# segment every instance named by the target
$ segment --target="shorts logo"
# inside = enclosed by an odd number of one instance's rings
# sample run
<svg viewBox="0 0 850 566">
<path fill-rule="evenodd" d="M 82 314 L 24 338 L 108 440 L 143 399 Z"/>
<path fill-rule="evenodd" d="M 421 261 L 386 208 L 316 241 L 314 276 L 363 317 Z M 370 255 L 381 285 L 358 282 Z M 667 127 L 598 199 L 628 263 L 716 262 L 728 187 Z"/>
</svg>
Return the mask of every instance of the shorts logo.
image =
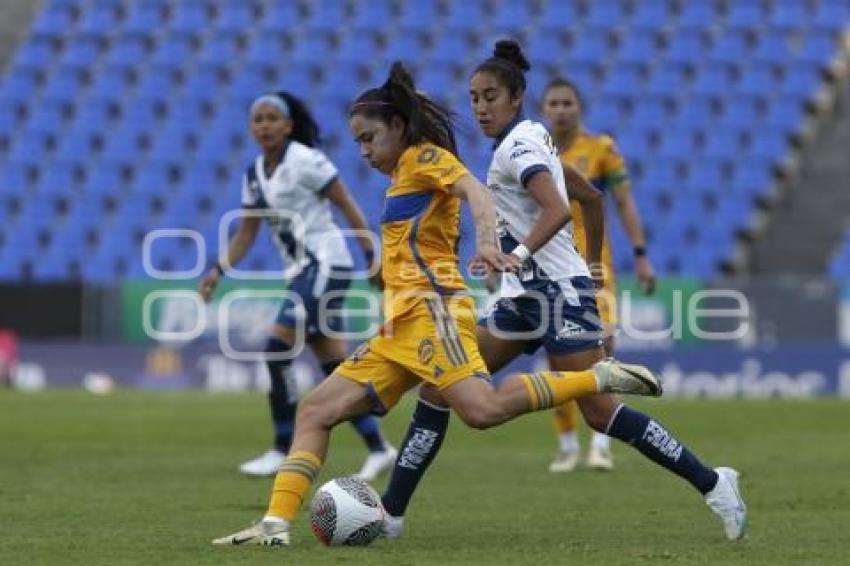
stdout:
<svg viewBox="0 0 850 566">
<path fill-rule="evenodd" d="M 420 343 L 418 349 L 418 357 L 421 364 L 426 365 L 430 364 L 433 358 L 434 354 L 434 344 L 430 338 L 424 338 Z"/>
<path fill-rule="evenodd" d="M 576 323 L 571 321 L 564 321 L 563 327 L 557 334 L 557 340 L 563 340 L 568 339 L 582 334 L 586 331 L 583 327 Z"/>
</svg>

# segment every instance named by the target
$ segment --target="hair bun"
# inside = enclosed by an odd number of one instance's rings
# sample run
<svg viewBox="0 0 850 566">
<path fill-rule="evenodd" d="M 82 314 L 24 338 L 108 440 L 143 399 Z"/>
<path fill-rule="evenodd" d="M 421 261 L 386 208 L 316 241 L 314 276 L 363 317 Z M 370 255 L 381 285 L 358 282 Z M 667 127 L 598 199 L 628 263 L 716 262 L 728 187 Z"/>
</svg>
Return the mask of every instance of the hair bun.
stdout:
<svg viewBox="0 0 850 566">
<path fill-rule="evenodd" d="M 494 47 L 493 57 L 500 59 L 507 60 L 524 72 L 530 70 L 531 66 L 529 62 L 523 54 L 521 46 L 517 41 L 509 39 L 497 41 Z"/>
</svg>

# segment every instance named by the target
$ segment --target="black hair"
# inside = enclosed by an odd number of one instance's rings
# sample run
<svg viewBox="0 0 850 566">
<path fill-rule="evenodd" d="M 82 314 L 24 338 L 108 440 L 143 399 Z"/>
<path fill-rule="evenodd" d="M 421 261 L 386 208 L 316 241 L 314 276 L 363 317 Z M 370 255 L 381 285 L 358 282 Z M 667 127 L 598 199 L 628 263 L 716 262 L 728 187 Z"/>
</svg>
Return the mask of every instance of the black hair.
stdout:
<svg viewBox="0 0 850 566">
<path fill-rule="evenodd" d="M 278 91 L 268 94 L 279 98 L 283 101 L 288 109 L 288 116 L 293 124 L 292 130 L 288 137 L 291 139 L 310 147 L 318 147 L 321 143 L 320 130 L 314 118 L 304 102 L 297 97 L 286 91 Z"/>
<path fill-rule="evenodd" d="M 527 85 L 524 73 L 532 67 L 524 55 L 518 41 L 507 39 L 497 41 L 494 47 L 493 56 L 478 65 L 473 74 L 481 72 L 487 72 L 496 76 L 499 81 L 507 87 L 512 98 L 521 97 L 525 92 Z"/>
<path fill-rule="evenodd" d="M 416 90 L 414 80 L 406 68 L 399 60 L 392 64 L 389 75 L 383 85 L 363 92 L 352 105 L 349 112 L 350 116 L 359 115 L 380 120 L 389 125 L 393 117 L 398 117 L 403 121 L 405 129 L 404 140 L 407 145 L 415 145 L 428 141 L 457 155 L 457 146 L 454 131 L 454 117 L 453 113 Z"/>
<path fill-rule="evenodd" d="M 585 101 L 581 91 L 575 83 L 568 78 L 560 77 L 556 77 L 551 79 L 544 89 L 543 96 L 544 100 L 550 90 L 554 88 L 563 87 L 571 89 L 575 95 L 576 99 L 578 100 L 581 111 L 585 111 Z"/>
<path fill-rule="evenodd" d="M 319 127 L 305 103 L 297 97 L 286 91 L 278 91 L 275 94 L 284 100 L 289 110 L 289 116 L 293 123 L 293 128 L 289 138 L 308 146 L 315 147 L 321 144 L 321 139 Z"/>
</svg>

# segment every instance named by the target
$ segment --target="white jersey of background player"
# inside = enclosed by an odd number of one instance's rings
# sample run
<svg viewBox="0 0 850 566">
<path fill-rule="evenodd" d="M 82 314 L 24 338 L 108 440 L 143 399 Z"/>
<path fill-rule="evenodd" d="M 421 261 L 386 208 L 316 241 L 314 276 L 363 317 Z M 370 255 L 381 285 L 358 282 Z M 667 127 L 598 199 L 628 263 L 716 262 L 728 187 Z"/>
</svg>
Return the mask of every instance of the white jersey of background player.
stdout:
<svg viewBox="0 0 850 566">
<path fill-rule="evenodd" d="M 325 267 L 353 267 L 353 262 L 343 234 L 334 221 L 326 194 L 338 178 L 338 171 L 323 152 L 294 140 L 287 140 L 283 148 L 283 156 L 271 175 L 267 176 L 264 170 L 262 154 L 248 167 L 243 178 L 242 199 L 243 208 L 268 210 L 270 214 L 266 218 L 276 244 L 287 266 L 286 277 L 292 277 L 313 260 Z"/>
</svg>

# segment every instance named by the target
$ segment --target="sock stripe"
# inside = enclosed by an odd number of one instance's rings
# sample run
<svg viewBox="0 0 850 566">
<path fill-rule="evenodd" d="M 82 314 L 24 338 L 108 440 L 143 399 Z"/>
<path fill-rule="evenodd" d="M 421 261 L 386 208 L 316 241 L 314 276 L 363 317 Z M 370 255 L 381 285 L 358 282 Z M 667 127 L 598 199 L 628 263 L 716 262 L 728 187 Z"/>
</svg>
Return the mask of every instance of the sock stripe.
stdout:
<svg viewBox="0 0 850 566">
<path fill-rule="evenodd" d="M 528 391 L 530 395 L 530 400 L 533 411 L 541 408 L 542 396 L 539 385 L 534 378 L 534 374 L 528 374 L 525 376 L 525 380 L 531 387 Z"/>
<path fill-rule="evenodd" d="M 304 476 L 312 482 L 318 477 L 319 467 L 314 463 L 302 458 L 289 458 L 281 465 L 279 472 L 289 472 L 298 474 Z"/>
<path fill-rule="evenodd" d="M 550 386 L 546 380 L 545 376 L 541 373 L 537 373 L 533 375 L 540 385 L 541 389 L 543 392 L 543 406 L 546 408 L 551 408 L 554 403 L 554 395 Z"/>
</svg>

